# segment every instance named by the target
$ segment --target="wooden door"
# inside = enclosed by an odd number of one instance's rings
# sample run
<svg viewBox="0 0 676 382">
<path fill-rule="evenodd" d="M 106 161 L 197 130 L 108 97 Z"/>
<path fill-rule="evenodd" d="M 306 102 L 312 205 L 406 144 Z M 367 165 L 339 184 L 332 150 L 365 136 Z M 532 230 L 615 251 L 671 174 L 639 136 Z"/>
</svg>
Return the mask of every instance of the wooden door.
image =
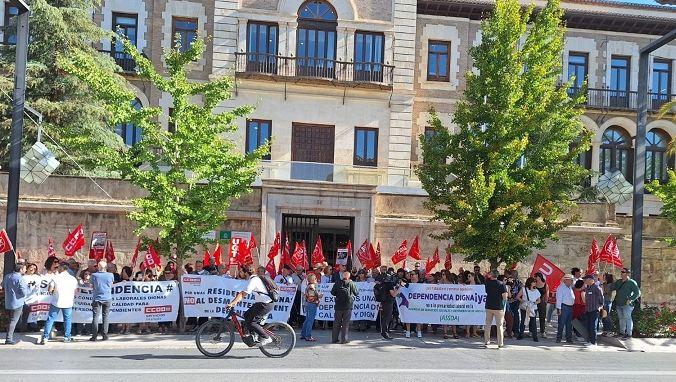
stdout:
<svg viewBox="0 0 676 382">
<path fill-rule="evenodd" d="M 312 180 L 321 181 L 333 181 L 333 165 L 327 165 L 334 163 L 335 126 L 325 125 L 318 125 L 294 123 L 292 127 L 292 145 L 291 149 L 292 157 L 292 162 L 300 162 L 298 163 L 292 163 L 291 174 L 292 179 Z"/>
</svg>

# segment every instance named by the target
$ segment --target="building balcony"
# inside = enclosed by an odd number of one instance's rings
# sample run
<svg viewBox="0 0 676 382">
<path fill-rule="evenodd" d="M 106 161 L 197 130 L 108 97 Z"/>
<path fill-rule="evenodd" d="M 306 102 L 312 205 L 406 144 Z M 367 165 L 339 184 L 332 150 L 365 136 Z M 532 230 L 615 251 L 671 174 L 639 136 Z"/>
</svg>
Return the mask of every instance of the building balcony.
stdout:
<svg viewBox="0 0 676 382">
<path fill-rule="evenodd" d="M 348 165 L 329 163 L 302 162 L 294 161 L 264 161 L 262 167 L 262 171 L 259 177 L 262 180 L 281 180 L 304 181 L 325 182 L 360 185 L 368 185 L 375 186 L 386 185 L 388 180 L 388 168 Z"/>
<path fill-rule="evenodd" d="M 111 56 L 115 61 L 117 65 L 121 68 L 123 72 L 129 74 L 136 73 L 136 63 L 130 55 L 124 52 L 119 52 L 107 50 L 100 50 L 100 52 Z"/>
<path fill-rule="evenodd" d="M 247 53 L 241 52 L 236 54 L 236 76 L 247 78 L 260 78 L 281 79 L 286 81 L 315 83 L 320 82 L 339 84 L 354 87 L 363 87 L 387 89 L 392 89 L 394 66 L 372 62 L 347 62 L 321 58 L 293 57 L 262 53 Z"/>
<path fill-rule="evenodd" d="M 638 91 L 622 91 L 607 89 L 587 89 L 586 100 L 584 104 L 587 108 L 624 111 L 633 111 L 637 110 L 638 104 Z M 656 93 L 648 92 L 648 110 L 656 112 L 666 103 L 676 99 L 676 94 Z M 568 88 L 568 94 L 572 96 L 584 90 L 580 88 Z"/>
</svg>

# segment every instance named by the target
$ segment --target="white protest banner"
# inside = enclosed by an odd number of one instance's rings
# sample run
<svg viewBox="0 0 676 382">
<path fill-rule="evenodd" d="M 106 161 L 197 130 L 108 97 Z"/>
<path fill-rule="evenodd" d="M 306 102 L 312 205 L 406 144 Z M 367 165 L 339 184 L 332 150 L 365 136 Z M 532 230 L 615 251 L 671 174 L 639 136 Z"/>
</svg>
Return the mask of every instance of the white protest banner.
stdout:
<svg viewBox="0 0 676 382">
<path fill-rule="evenodd" d="M 156 282 L 123 282 L 112 285 L 112 297 L 109 320 L 112 323 L 133 323 L 175 321 L 178 313 L 179 297 L 176 281 L 158 281 Z M 46 320 L 52 297 L 48 292 L 49 278 L 41 277 L 38 292 L 30 295 L 27 304 L 29 308 L 28 322 L 35 322 L 41 320 Z M 90 323 L 92 319 L 92 287 L 80 287 L 75 291 L 72 319 L 72 323 Z M 56 321 L 63 321 L 61 313 Z"/>
<path fill-rule="evenodd" d="M 483 325 L 485 321 L 485 306 L 486 294 L 484 285 L 427 284 L 410 284 L 406 287 L 402 287 L 400 295 L 396 299 L 401 321 L 407 323 L 422 323 L 452 325 Z"/>
<path fill-rule="evenodd" d="M 371 282 L 355 282 L 359 293 L 355 298 L 353 305 L 351 320 L 355 321 L 360 320 L 375 321 L 379 310 L 380 303 L 375 300 L 373 289 L 375 283 Z M 324 296 L 320 301 L 315 319 L 321 321 L 333 321 L 335 309 L 335 298 L 330 292 L 335 283 L 329 283 L 325 284 L 318 284 L 318 292 Z M 305 315 L 304 306 L 301 313 Z"/>
<path fill-rule="evenodd" d="M 182 280 L 182 295 L 184 303 L 185 317 L 224 317 L 226 307 L 238 292 L 246 288 L 247 280 L 237 280 L 219 276 L 183 275 Z M 296 292 L 296 285 L 279 285 L 279 301 L 275 303 L 273 310 L 266 319 L 271 322 L 284 322 L 288 321 Z M 255 296 L 249 294 L 235 307 L 235 311 L 241 316 L 255 301 Z"/>
<path fill-rule="evenodd" d="M 38 275 L 34 274 L 32 275 L 26 275 L 22 277 L 26 282 L 28 286 L 28 293 L 25 302 L 28 308 L 27 322 L 31 323 L 46 320 L 50 306 L 52 296 L 48 291 L 49 284 L 53 275 Z"/>
</svg>

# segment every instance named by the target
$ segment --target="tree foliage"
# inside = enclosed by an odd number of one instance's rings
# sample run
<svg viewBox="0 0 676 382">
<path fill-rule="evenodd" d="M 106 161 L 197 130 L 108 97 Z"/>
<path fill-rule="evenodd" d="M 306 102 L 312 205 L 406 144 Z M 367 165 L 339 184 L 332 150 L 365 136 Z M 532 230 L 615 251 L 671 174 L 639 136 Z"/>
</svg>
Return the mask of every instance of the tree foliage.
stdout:
<svg viewBox="0 0 676 382">
<path fill-rule="evenodd" d="M 674 224 L 676 224 L 676 172 L 669 170 L 668 175 L 668 180 L 666 183 L 662 184 L 655 180 L 646 187 L 651 193 L 660 198 L 663 203 L 661 212 L 661 216 L 665 217 Z M 667 238 L 667 242 L 672 246 L 676 246 L 676 237 Z"/>
<path fill-rule="evenodd" d="M 237 131 L 236 119 L 246 116 L 253 109 L 247 105 L 217 113 L 219 103 L 229 98 L 232 82 L 230 78 L 222 78 L 207 82 L 192 82 L 187 77 L 188 66 L 202 57 L 205 45 L 203 40 L 197 40 L 182 54 L 177 46 L 164 55 L 167 71 L 166 76 L 157 72 L 150 61 L 140 55 L 129 41 L 124 41 L 125 49 L 137 63 L 140 77 L 149 81 L 159 90 L 173 97 L 173 111 L 169 119 L 176 127 L 175 134 L 164 130 L 157 118 L 163 110 L 156 107 L 144 107 L 138 110 L 130 106 L 136 95 L 119 81 L 120 77 L 107 75 L 88 54 L 79 54 L 59 59 L 61 65 L 86 83 L 93 89 L 97 99 L 104 103 L 110 116 L 110 124 L 130 122 L 142 129 L 144 139 L 129 148 L 115 152 L 111 151 L 103 163 L 111 170 L 119 172 L 122 177 L 146 191 L 146 196 L 134 200 L 135 210 L 128 216 L 138 224 L 137 233 L 142 234 L 150 229 L 160 231 L 157 245 L 162 255 L 167 256 L 173 252 L 182 260 L 192 253 L 196 245 L 203 243 L 202 235 L 216 228 L 225 221 L 230 199 L 249 192 L 251 183 L 255 180 L 261 159 L 268 151 L 267 145 L 250 154 L 243 154 L 226 135 Z"/>
<path fill-rule="evenodd" d="M 431 122 L 435 132 L 431 137 L 420 136 L 424 160 L 416 172 L 429 196 L 426 207 L 432 211 L 435 219 L 444 222 L 447 229 L 437 238 L 454 240 L 455 251 L 464 253 L 466 260 L 477 262 L 488 259 L 494 269 L 501 263 L 515 263 L 527 257 L 533 248 L 543 248 L 547 239 L 556 239 L 555 233 L 572 221 L 563 217 L 573 204 L 569 199 L 588 173 L 573 160 L 589 146 L 589 138 L 580 121 L 582 96 L 569 97 L 566 86 L 560 85 L 565 30 L 561 24 L 562 11 L 557 0 L 551 0 L 534 16 L 532 8 L 522 9 L 517 0 L 499 0 L 490 18 L 482 22 L 482 43 L 470 51 L 477 71 L 466 73 L 467 87 L 453 117 L 457 132 L 451 133 L 434 113 Z"/>
<path fill-rule="evenodd" d="M 121 139 L 106 122 L 108 116 L 103 104 L 92 97 L 90 87 L 75 76 L 64 72 L 57 63 L 56 56 L 85 55 L 93 61 L 109 76 L 117 69 L 113 59 L 95 50 L 92 44 L 108 35 L 94 23 L 91 16 L 92 9 L 98 5 L 98 0 L 30 0 L 31 14 L 30 18 L 26 102 L 44 116 L 43 129 L 71 154 L 77 162 L 87 169 L 93 169 L 99 166 L 99 160 L 109 148 L 121 147 L 123 143 Z M 7 168 L 11 117 L 11 98 L 14 78 L 14 46 L 4 46 L 0 58 L 0 138 L 0 167 Z M 63 173 L 79 173 L 73 161 L 56 148 L 48 138 L 43 141 L 56 153 L 62 165 L 56 172 Z M 37 126 L 26 119 L 24 134 L 26 147 L 30 146 L 37 140 Z M 8 28 L 16 28 L 14 21 Z"/>
</svg>

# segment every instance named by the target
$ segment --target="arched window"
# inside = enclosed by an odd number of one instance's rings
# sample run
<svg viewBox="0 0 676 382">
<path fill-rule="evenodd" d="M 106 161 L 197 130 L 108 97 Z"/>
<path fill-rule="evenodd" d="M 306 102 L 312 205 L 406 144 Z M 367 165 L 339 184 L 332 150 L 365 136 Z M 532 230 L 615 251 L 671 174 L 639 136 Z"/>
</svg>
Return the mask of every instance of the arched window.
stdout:
<svg viewBox="0 0 676 382">
<path fill-rule="evenodd" d="M 631 138 L 627 132 L 622 128 L 618 126 L 610 126 L 604 133 L 602 143 L 600 147 L 600 171 L 602 175 L 608 172 L 621 171 L 627 181 L 633 183 L 632 170 L 632 147 Z"/>
<path fill-rule="evenodd" d="M 125 123 L 115 126 L 115 132 L 123 138 L 124 142 L 127 146 L 131 146 L 141 141 L 142 139 L 142 129 L 138 127 L 131 123 Z M 134 109 L 139 110 L 141 109 L 142 105 L 138 98 L 133 100 L 131 104 Z"/>
<path fill-rule="evenodd" d="M 669 135 L 664 131 L 660 129 L 651 129 L 646 135 L 646 182 L 657 180 L 663 182 L 668 180 L 667 169 L 671 163 L 667 152 L 670 139 Z"/>
<path fill-rule="evenodd" d="M 334 78 L 336 63 L 336 38 L 337 16 L 335 9 L 326 1 L 316 0 L 311 0 L 305 2 L 300 8 L 298 14 L 297 47 L 296 52 L 297 60 L 296 65 L 297 75 L 322 78 Z"/>
</svg>

